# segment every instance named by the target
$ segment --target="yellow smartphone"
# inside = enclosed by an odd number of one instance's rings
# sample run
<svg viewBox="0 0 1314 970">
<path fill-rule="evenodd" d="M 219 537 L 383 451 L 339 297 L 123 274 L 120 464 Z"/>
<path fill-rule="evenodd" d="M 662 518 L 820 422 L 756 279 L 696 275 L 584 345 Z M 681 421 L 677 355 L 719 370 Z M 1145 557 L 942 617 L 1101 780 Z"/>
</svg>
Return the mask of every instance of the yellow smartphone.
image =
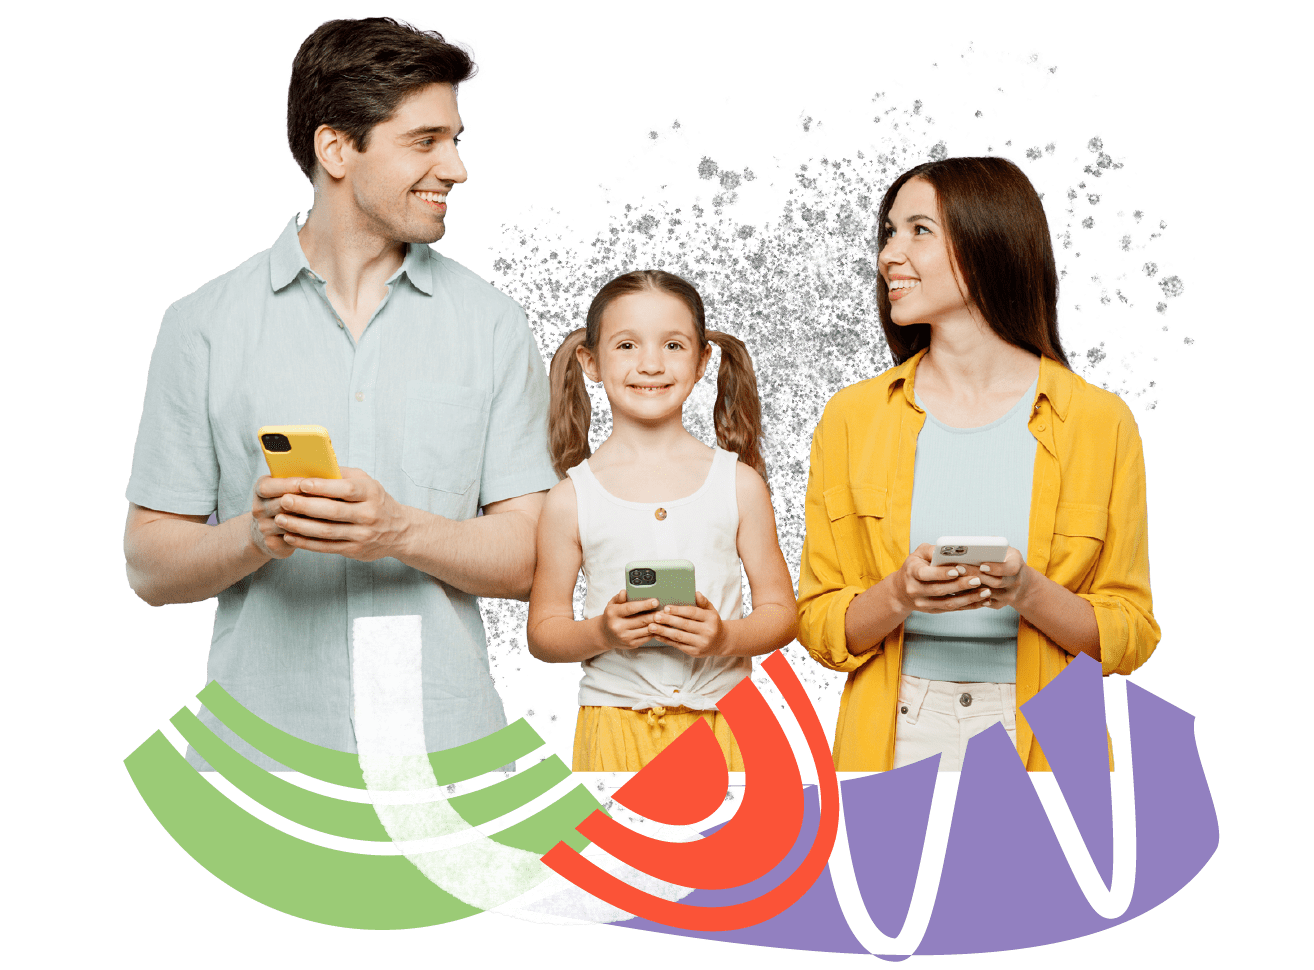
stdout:
<svg viewBox="0 0 1314 970">
<path fill-rule="evenodd" d="M 341 475 L 328 432 L 324 427 L 315 425 L 286 425 L 282 426 L 266 426 L 259 429 L 258 436 L 271 476 L 275 478 L 310 478 L 341 479 Z"/>
</svg>

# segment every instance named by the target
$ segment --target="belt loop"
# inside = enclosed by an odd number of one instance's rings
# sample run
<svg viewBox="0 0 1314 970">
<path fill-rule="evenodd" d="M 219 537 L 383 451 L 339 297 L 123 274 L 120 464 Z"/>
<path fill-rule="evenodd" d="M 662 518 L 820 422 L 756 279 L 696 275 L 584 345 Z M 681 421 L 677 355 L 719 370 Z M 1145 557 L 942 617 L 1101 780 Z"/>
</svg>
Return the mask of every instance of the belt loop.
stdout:
<svg viewBox="0 0 1314 970">
<path fill-rule="evenodd" d="M 905 717 L 908 724 L 916 724 L 919 715 L 931 685 L 931 681 L 909 675 L 902 675 L 899 703 L 900 716 Z M 908 712 L 902 711 L 905 706 Z"/>
</svg>

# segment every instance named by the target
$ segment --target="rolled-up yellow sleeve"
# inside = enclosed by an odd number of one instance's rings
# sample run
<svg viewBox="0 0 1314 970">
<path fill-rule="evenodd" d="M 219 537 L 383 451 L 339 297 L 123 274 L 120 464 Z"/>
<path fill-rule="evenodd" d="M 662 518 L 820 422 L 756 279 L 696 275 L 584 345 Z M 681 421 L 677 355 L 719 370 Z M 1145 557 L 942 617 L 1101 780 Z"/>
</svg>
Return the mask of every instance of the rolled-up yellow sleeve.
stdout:
<svg viewBox="0 0 1314 970">
<path fill-rule="evenodd" d="M 1153 616 L 1150 586 L 1145 472 L 1142 444 L 1133 418 L 1128 411 L 1120 421 L 1109 506 L 1108 526 L 1104 543 L 1089 590 L 1079 594 L 1093 605 L 1099 633 L 1103 673 L 1129 674 L 1146 661 L 1160 640 L 1161 631 Z"/>
<path fill-rule="evenodd" d="M 825 489 L 839 483 L 827 481 L 823 444 L 826 432 L 826 419 L 824 415 L 812 438 L 809 474 L 805 505 L 805 537 L 800 568 L 798 609 L 799 617 L 799 640 L 819 663 L 833 670 L 851 672 L 879 654 L 883 648 L 879 643 L 869 651 L 856 655 L 849 653 L 845 631 L 845 615 L 852 600 L 867 589 L 865 585 L 856 585 L 857 576 L 846 576 L 844 567 L 847 542 L 853 542 L 853 534 L 837 535 L 836 528 L 840 523 L 832 522 L 824 500 Z"/>
</svg>

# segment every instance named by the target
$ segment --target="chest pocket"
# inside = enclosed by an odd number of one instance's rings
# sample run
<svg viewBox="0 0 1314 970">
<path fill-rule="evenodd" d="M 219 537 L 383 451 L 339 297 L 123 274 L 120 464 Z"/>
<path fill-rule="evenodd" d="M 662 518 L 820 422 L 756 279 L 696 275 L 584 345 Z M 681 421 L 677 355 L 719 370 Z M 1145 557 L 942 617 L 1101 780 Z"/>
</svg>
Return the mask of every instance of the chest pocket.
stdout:
<svg viewBox="0 0 1314 970">
<path fill-rule="evenodd" d="M 1108 511 L 1104 508 L 1093 506 L 1061 504 L 1056 509 L 1050 563 L 1046 572 L 1049 577 L 1070 590 L 1077 591 L 1086 587 L 1101 554 L 1108 527 Z"/>
<path fill-rule="evenodd" d="M 874 582 L 882 577 L 879 551 L 883 543 L 882 531 L 887 513 L 888 491 L 881 487 L 840 485 L 824 491 L 823 498 L 845 577 L 866 582 Z"/>
<path fill-rule="evenodd" d="M 476 482 L 480 474 L 489 414 L 487 392 L 457 385 L 410 381 L 406 384 L 406 403 L 402 457 L 402 469 L 416 486 L 463 494 Z"/>
</svg>

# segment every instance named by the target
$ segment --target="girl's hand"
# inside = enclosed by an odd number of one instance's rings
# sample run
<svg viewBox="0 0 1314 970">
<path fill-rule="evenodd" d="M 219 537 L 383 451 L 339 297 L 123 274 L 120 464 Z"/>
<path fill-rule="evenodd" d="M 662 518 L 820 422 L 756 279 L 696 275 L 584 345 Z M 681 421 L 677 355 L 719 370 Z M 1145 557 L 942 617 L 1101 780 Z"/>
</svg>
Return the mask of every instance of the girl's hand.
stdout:
<svg viewBox="0 0 1314 970">
<path fill-rule="evenodd" d="M 626 590 L 621 590 L 607 604 L 602 615 L 604 638 L 611 649 L 629 650 L 641 647 L 651 639 L 649 617 L 638 615 L 654 610 L 659 604 L 658 600 L 650 599 L 628 602 Z"/>
<path fill-rule="evenodd" d="M 715 656 L 722 655 L 728 641 L 726 627 L 718 613 L 702 593 L 696 593 L 696 606 L 676 605 L 667 606 L 659 611 L 648 625 L 647 633 L 693 657 Z"/>
<path fill-rule="evenodd" d="M 905 561 L 902 567 L 889 577 L 895 597 L 906 612 L 916 611 L 935 614 L 974 609 L 993 605 L 994 589 L 973 567 L 962 565 L 932 566 L 930 560 L 934 548 L 929 544 L 923 543 Z"/>
<path fill-rule="evenodd" d="M 1017 606 L 1018 601 L 1024 599 L 1030 586 L 1030 580 L 1035 571 L 1026 565 L 1019 550 L 1010 547 L 1003 562 L 985 563 L 978 567 L 967 567 L 970 576 L 978 578 L 983 588 L 990 588 L 991 594 L 986 604 L 993 609 L 1000 609 L 1006 606 Z"/>
</svg>

